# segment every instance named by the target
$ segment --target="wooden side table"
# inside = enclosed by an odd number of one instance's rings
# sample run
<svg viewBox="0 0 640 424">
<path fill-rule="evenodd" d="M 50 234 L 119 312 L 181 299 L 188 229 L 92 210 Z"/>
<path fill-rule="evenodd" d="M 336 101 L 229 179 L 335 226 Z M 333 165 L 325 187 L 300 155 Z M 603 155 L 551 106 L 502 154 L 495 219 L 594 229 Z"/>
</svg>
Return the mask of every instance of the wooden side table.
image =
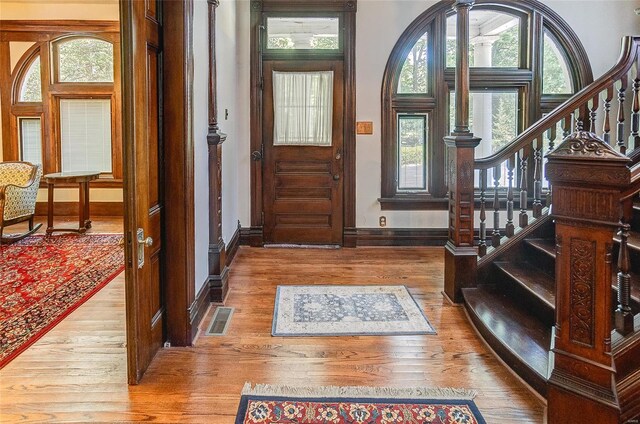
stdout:
<svg viewBox="0 0 640 424">
<path fill-rule="evenodd" d="M 98 178 L 100 173 L 93 171 L 81 171 L 77 172 L 63 172 L 47 174 L 42 177 L 48 186 L 48 224 L 46 234 L 49 235 L 55 231 L 69 231 L 81 233 L 85 233 L 87 229 L 91 228 L 90 213 L 89 186 L 89 182 Z M 79 228 L 53 228 L 54 212 L 54 192 L 55 184 L 71 184 L 79 184 Z"/>
</svg>

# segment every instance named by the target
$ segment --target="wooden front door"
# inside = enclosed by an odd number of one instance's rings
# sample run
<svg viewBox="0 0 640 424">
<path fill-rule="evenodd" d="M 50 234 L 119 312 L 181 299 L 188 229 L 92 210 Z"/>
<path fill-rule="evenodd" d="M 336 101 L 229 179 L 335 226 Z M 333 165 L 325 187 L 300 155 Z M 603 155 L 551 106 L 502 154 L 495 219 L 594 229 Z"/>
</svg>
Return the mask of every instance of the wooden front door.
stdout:
<svg viewBox="0 0 640 424">
<path fill-rule="evenodd" d="M 163 331 L 165 314 L 161 276 L 161 223 L 163 207 L 161 178 L 162 174 L 161 142 L 159 129 L 160 121 L 160 90 L 161 84 L 159 71 L 161 27 L 159 23 L 159 2 L 155 0 L 121 0 L 121 10 L 123 58 L 123 109 L 124 161 L 126 165 L 125 186 L 126 265 L 128 378 L 131 385 L 138 382 L 163 342 Z"/>
<path fill-rule="evenodd" d="M 343 63 L 339 61 L 265 61 L 263 65 L 263 166 L 264 239 L 266 243 L 329 244 L 342 244 L 343 218 Z M 332 104 L 326 109 L 327 102 L 318 100 L 318 84 L 326 88 L 329 75 L 331 80 Z M 316 129 L 317 121 L 327 119 L 327 113 L 330 117 L 330 132 Z M 274 81 L 281 87 L 274 91 Z M 299 128 L 309 124 L 312 129 Z M 291 80 L 295 73 L 297 80 Z"/>
</svg>

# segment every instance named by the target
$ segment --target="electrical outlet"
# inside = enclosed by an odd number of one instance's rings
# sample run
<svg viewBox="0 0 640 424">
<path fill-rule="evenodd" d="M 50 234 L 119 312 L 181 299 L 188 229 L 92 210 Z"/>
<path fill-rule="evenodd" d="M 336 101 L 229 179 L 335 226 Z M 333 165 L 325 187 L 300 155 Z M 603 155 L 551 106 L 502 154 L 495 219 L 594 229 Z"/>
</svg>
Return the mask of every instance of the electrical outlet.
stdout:
<svg viewBox="0 0 640 424">
<path fill-rule="evenodd" d="M 167 341 L 165 342 L 164 343 L 164 348 L 169 348 L 171 347 L 171 343 Z"/>
<path fill-rule="evenodd" d="M 386 227 L 387 221 L 386 217 L 384 216 L 380 216 L 379 221 L 379 226 L 382 227 Z"/>
</svg>

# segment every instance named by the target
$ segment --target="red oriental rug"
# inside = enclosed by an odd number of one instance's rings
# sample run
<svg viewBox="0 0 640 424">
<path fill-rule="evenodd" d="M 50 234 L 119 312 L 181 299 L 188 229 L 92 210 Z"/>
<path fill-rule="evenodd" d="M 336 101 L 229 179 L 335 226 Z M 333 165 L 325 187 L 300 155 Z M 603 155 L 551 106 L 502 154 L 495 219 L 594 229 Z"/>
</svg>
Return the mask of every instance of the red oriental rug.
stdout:
<svg viewBox="0 0 640 424">
<path fill-rule="evenodd" d="M 124 269 L 124 251 L 122 243 L 123 235 L 65 235 L 55 236 L 32 236 L 10 245 L 0 245 L 0 369 L 45 334 L 69 314 L 101 289 Z"/>
<path fill-rule="evenodd" d="M 293 387 L 258 385 L 253 388 L 248 382 L 244 387 L 235 424 L 318 423 L 363 423 L 372 424 L 395 423 L 468 424 L 485 424 L 485 421 L 472 400 L 476 393 L 468 390 L 447 388 L 441 389 L 415 388 L 407 389 L 364 387 Z"/>
</svg>

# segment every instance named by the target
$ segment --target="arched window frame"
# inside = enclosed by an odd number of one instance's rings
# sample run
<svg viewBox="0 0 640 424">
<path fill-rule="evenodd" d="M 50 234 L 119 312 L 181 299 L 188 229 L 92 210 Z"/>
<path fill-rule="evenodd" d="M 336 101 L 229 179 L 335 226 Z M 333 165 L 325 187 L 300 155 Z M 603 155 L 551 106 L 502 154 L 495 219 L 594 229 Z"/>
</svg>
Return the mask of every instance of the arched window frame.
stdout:
<svg viewBox="0 0 640 424">
<path fill-rule="evenodd" d="M 40 119 L 43 173 L 59 172 L 62 168 L 61 134 L 60 123 L 60 99 L 109 99 L 111 103 L 111 172 L 101 174 L 100 178 L 92 184 L 105 188 L 121 188 L 123 175 L 122 160 L 122 134 L 120 122 L 121 108 L 120 83 L 120 48 L 119 23 L 107 21 L 98 23 L 87 21 L 57 29 L 43 22 L 43 32 L 35 32 L 32 39 L 22 37 L 20 41 L 34 41 L 33 45 L 20 57 L 8 79 L 7 89 L 0 94 L 4 102 L 10 106 L 3 110 L 3 123 L 7 122 L 6 129 L 3 124 L 3 160 L 21 160 L 22 156 L 20 136 L 20 119 Z M 114 67 L 114 82 L 69 82 L 57 83 L 54 79 L 54 44 L 74 38 L 90 38 L 108 42 L 113 45 Z M 27 73 L 33 61 L 38 55 L 40 59 L 42 102 L 19 102 L 20 90 Z M 11 32 L 5 29 L 0 31 Z M 74 25 L 78 30 L 74 31 Z"/>
<path fill-rule="evenodd" d="M 455 13 L 452 8 L 455 0 L 448 0 L 436 4 L 417 17 L 400 36 L 389 57 L 383 78 L 381 99 L 382 105 L 382 179 L 380 203 L 382 210 L 422 210 L 447 209 L 446 162 L 443 138 L 449 133 L 448 122 L 449 95 L 454 86 L 454 68 L 446 68 L 446 18 Z M 572 95 L 542 95 L 542 68 L 544 30 L 546 29 L 563 52 L 572 78 L 574 93 L 594 80 L 586 52 L 576 34 L 554 11 L 536 0 L 477 0 L 474 9 L 487 9 L 515 15 L 521 18 L 521 48 L 519 68 L 470 68 L 471 90 L 514 89 L 519 93 L 519 116 L 518 133 Z M 427 190 L 410 192 L 398 190 L 398 157 L 397 116 L 403 113 L 428 114 L 430 122 L 427 149 Z M 405 94 L 397 92 L 399 76 L 408 53 L 424 32 L 428 32 L 428 94 Z"/>
<path fill-rule="evenodd" d="M 63 85 L 72 84 L 103 85 L 113 85 L 115 81 L 115 70 L 114 73 L 114 82 L 105 81 L 99 82 L 62 81 L 60 81 L 59 68 L 59 63 L 60 59 L 59 48 L 60 45 L 71 41 L 83 39 L 89 39 L 98 40 L 113 45 L 114 58 L 113 62 L 115 67 L 116 62 L 115 57 L 116 52 L 113 41 L 95 34 L 87 33 L 76 33 L 59 37 L 51 42 L 52 74 L 54 84 L 65 84 Z"/>
</svg>

